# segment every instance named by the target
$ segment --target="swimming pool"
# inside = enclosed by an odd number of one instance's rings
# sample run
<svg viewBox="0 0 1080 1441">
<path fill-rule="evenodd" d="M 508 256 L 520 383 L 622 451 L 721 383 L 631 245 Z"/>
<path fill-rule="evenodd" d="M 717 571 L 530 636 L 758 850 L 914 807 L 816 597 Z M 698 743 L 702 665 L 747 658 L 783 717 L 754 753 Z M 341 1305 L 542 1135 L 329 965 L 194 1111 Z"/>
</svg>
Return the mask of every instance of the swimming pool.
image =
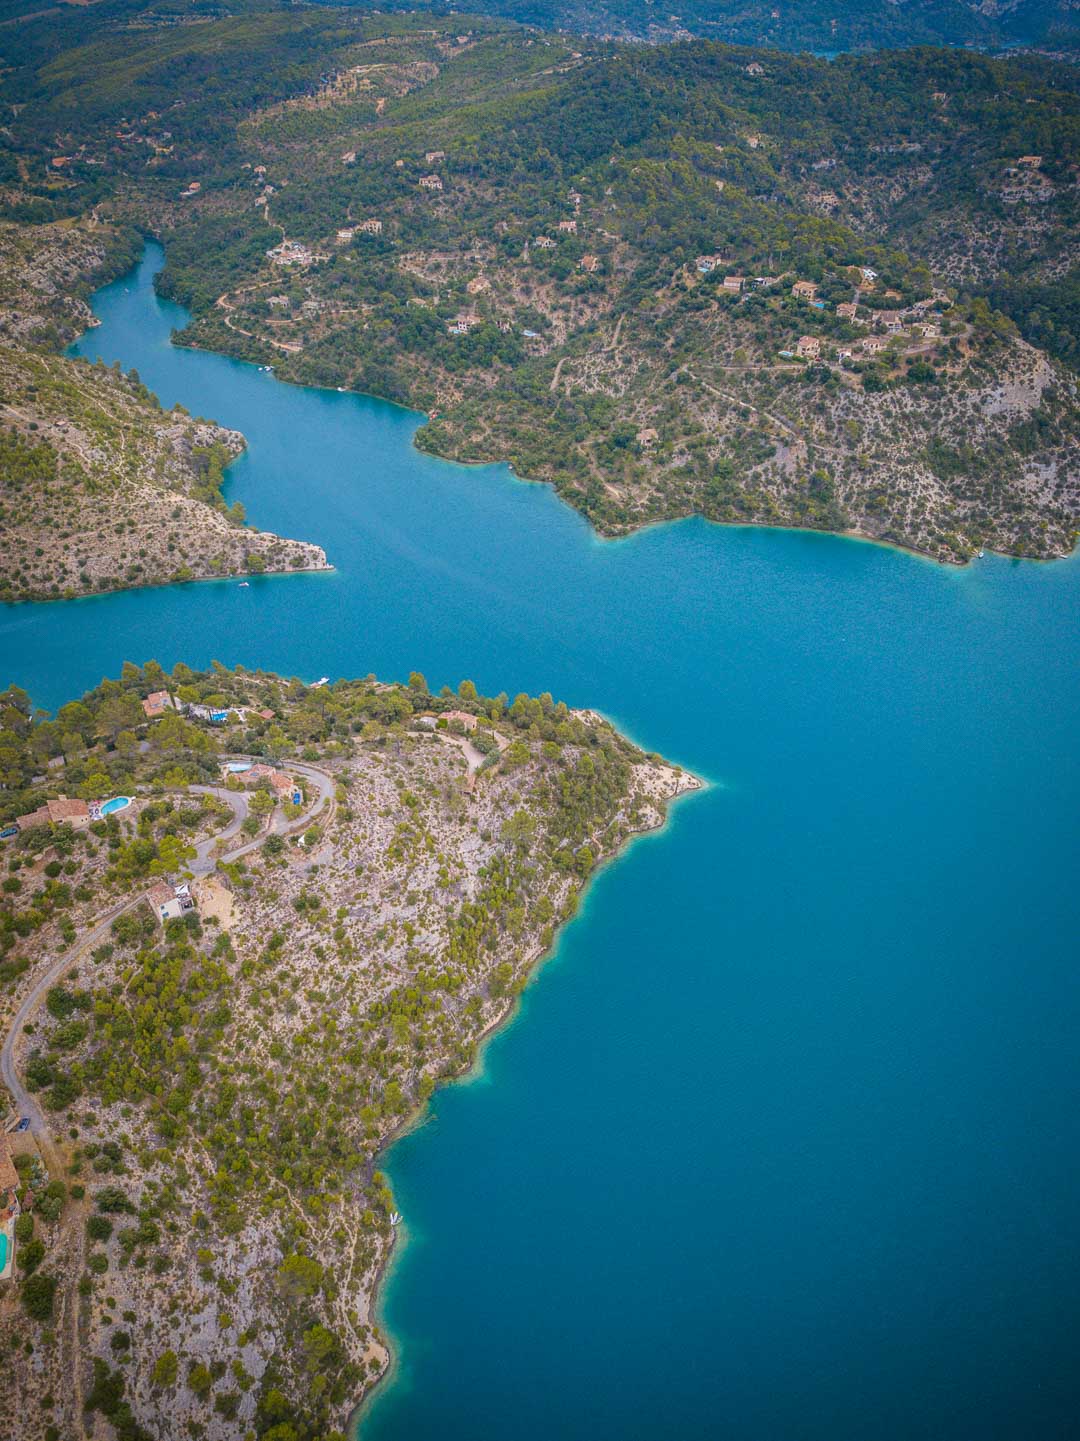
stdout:
<svg viewBox="0 0 1080 1441">
<path fill-rule="evenodd" d="M 7 1235 L 4 1231 L 0 1231 L 0 1276 L 4 1273 L 7 1265 L 8 1243 Z"/>
<path fill-rule="evenodd" d="M 132 797 L 116 796 L 102 803 L 99 808 L 99 815 L 104 816 L 123 810 L 128 807 L 132 802 Z"/>
<path fill-rule="evenodd" d="M 253 767 L 251 762 L 239 762 L 235 763 L 227 763 L 226 770 L 232 774 L 240 774 L 249 770 Z"/>
</svg>

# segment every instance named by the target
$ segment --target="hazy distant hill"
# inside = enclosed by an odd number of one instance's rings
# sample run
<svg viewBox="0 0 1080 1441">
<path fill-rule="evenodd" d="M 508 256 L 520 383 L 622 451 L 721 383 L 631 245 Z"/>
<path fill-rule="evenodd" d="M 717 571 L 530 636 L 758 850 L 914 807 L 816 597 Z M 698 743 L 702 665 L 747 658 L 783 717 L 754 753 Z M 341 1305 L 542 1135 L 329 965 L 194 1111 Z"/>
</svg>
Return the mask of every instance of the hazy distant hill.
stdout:
<svg viewBox="0 0 1080 1441">
<path fill-rule="evenodd" d="M 874 0 L 667 0 L 539 0 L 469 0 L 464 4 L 435 4 L 435 11 L 480 13 L 553 29 L 612 36 L 666 39 L 685 33 L 739 44 L 766 45 L 782 49 L 823 51 L 894 47 L 921 44 L 991 47 L 1029 45 L 1074 52 L 1080 44 L 1080 20 L 1075 0 Z M 374 5 L 362 3 L 360 8 L 406 9 L 414 6 L 380 0 Z"/>
</svg>

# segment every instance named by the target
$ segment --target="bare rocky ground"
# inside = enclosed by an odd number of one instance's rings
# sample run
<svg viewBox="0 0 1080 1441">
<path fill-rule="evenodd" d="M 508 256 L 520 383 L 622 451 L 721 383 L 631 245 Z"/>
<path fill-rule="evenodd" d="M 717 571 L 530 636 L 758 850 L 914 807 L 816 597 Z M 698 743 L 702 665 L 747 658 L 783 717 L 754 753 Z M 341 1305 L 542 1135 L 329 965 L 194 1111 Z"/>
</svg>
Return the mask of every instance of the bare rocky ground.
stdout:
<svg viewBox="0 0 1080 1441">
<path fill-rule="evenodd" d="M 298 817 L 287 840 L 261 844 L 235 864 L 223 863 L 195 934 L 181 923 L 164 938 L 144 905 L 131 912 L 143 929 L 118 933 L 62 983 L 69 991 L 90 990 L 94 1023 L 64 1058 L 82 1093 L 49 1121 L 67 1173 L 87 1189 L 47 1235 L 48 1269 L 60 1282 L 52 1326 L 12 1357 L 0 1422 L 17 1423 L 20 1441 L 43 1439 L 50 1414 L 73 1436 L 111 1434 L 82 1409 L 104 1375 L 121 1376 L 133 1419 L 152 1437 L 197 1436 L 223 1441 L 266 1426 L 268 1406 L 292 1416 L 318 1405 L 327 1438 L 388 1365 L 388 1353 L 376 1319 L 376 1288 L 396 1235 L 394 1201 L 376 1165 L 379 1152 L 440 1084 L 470 1066 L 482 1037 L 506 1015 L 534 965 L 575 909 L 587 874 L 637 832 L 661 825 L 670 800 L 700 783 L 678 769 L 629 747 L 599 716 L 556 708 L 531 725 L 480 715 L 477 729 L 416 718 L 404 728 L 368 720 L 360 743 L 331 746 L 319 763 L 330 802 Z M 66 1021 L 41 1010 L 16 1051 L 20 1074 L 64 1043 Z M 122 882 L 104 884 L 101 853 L 79 861 L 78 880 L 94 897 L 70 918 L 81 930 L 94 908 L 132 893 Z M 45 935 L 10 1000 L 13 1007 L 55 955 L 62 938 Z M 26 1325 L 14 1293 L 0 1299 L 8 1322 Z M 369 706 L 397 690 L 367 691 Z"/>
<path fill-rule="evenodd" d="M 90 322 L 90 310 L 78 293 L 109 264 L 108 230 L 89 223 L 21 228 L 0 224 L 0 407 L 0 563 L 0 596 L 6 600 L 56 598 L 142 585 L 260 571 L 313 570 L 329 567 L 322 547 L 246 528 L 241 512 L 227 512 L 218 491 L 224 466 L 245 448 L 244 436 L 176 409 L 166 413 L 136 378 L 43 351 L 37 342 L 70 340 Z"/>
</svg>

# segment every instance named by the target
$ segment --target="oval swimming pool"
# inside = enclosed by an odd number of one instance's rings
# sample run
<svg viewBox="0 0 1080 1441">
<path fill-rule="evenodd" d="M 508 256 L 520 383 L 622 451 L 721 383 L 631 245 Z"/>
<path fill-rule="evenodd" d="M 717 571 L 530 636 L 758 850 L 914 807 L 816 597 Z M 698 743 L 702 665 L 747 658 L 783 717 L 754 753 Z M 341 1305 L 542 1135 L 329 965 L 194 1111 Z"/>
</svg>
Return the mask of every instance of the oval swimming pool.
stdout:
<svg viewBox="0 0 1080 1441">
<path fill-rule="evenodd" d="M 104 816 L 118 812 L 128 807 L 132 802 L 132 797 L 116 796 L 102 803 L 99 808 L 99 815 Z"/>
</svg>

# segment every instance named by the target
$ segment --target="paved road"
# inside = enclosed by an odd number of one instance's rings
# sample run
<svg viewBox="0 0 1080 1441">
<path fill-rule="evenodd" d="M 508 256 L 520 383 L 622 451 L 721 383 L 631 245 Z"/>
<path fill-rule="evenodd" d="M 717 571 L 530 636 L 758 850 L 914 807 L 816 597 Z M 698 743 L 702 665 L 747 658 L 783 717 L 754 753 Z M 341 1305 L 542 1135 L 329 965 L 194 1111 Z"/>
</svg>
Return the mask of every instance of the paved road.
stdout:
<svg viewBox="0 0 1080 1441">
<path fill-rule="evenodd" d="M 0 1075 L 11 1094 L 19 1113 L 30 1117 L 30 1127 L 51 1171 L 59 1172 L 62 1163 L 52 1141 L 40 1107 L 21 1082 L 14 1063 L 15 1045 L 25 1023 L 29 1020 L 47 991 L 78 959 L 80 955 L 108 938 L 113 919 L 142 902 L 142 892 L 137 896 L 118 903 L 100 915 L 93 926 L 43 974 L 36 981 L 10 1024 L 0 1049 Z"/>
<path fill-rule="evenodd" d="M 0 1077 L 8 1089 L 19 1114 L 30 1117 L 30 1128 L 52 1173 L 59 1174 L 63 1164 L 38 1103 L 21 1082 L 14 1061 L 15 1046 L 27 1021 L 31 1018 L 49 988 L 65 974 L 85 951 L 107 940 L 113 920 L 143 902 L 142 889 L 136 895 L 114 905 L 97 917 L 91 929 L 53 963 L 36 981 L 9 1025 L 0 1050 Z M 234 817 L 224 830 L 196 844 L 197 855 L 190 868 L 196 876 L 213 872 L 219 860 L 231 862 L 259 847 L 266 838 L 267 831 L 222 854 L 216 848 L 238 835 L 249 812 L 249 794 L 215 786 L 191 786 L 192 792 L 215 796 L 229 804 Z M 314 819 L 328 819 L 332 813 L 336 783 L 330 774 L 307 763 L 291 762 L 289 771 L 303 776 L 315 789 L 318 797 L 313 807 L 297 820 L 289 823 L 280 809 L 273 813 L 272 832 L 285 836 L 305 830 Z"/>
<path fill-rule="evenodd" d="M 195 793 L 213 796 L 229 805 L 233 812 L 233 818 L 226 828 L 196 845 L 197 857 L 189 867 L 195 875 L 209 874 L 217 865 L 216 849 L 223 842 L 227 842 L 237 835 L 249 813 L 249 794 L 243 791 L 231 791 L 223 787 L 192 785 L 189 790 Z"/>
</svg>

